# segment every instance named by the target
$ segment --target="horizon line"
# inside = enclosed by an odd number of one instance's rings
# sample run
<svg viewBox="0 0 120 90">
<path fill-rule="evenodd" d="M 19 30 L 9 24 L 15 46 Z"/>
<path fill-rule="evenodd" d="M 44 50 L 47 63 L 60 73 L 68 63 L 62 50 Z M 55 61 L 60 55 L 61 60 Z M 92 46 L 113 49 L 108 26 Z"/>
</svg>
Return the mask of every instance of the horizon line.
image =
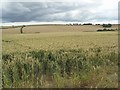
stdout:
<svg viewBox="0 0 120 90">
<path fill-rule="evenodd" d="M 23 25 L 39 25 L 37 24 L 42 25 L 43 25 L 47 24 L 45 25 L 50 24 L 48 25 L 52 24 L 50 25 L 56 24 L 60 25 L 61 24 L 86 24 L 90 23 L 94 25 L 97 24 L 120 24 L 117 22 L 118 23 L 108 22 L 0 22 L 0 26 L 16 26 L 20 25 L 18 26 Z"/>
</svg>

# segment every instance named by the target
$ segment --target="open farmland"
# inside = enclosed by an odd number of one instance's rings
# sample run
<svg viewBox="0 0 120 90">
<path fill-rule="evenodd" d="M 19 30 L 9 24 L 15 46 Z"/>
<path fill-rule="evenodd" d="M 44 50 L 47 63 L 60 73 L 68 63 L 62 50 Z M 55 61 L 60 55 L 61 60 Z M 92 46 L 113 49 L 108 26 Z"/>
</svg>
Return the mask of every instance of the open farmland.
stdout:
<svg viewBox="0 0 120 90">
<path fill-rule="evenodd" d="M 100 25 L 76 25 L 72 26 L 64 25 L 37 25 L 39 26 L 35 25 L 37 26 L 25 26 L 27 27 L 23 28 L 23 32 L 26 33 L 30 34 L 31 33 L 43 33 L 58 32 L 95 32 L 99 29 L 103 29 L 104 28 Z M 20 28 L 19 27 L 17 28 L 11 28 L 5 29 L 3 30 L 3 34 L 19 34 L 20 32 Z M 118 25 L 114 24 L 110 29 L 118 29 Z"/>
<path fill-rule="evenodd" d="M 40 49 L 47 50 L 51 50 L 68 49 L 78 49 L 83 48 L 85 49 L 97 47 L 117 47 L 117 32 L 81 32 L 73 32 L 75 33 L 68 32 L 64 32 L 66 33 L 60 32 L 62 33 L 48 33 L 32 34 L 15 34 L 3 35 L 3 52 L 6 53 L 15 52 L 17 51 L 22 52 L 30 50 L 42 50 Z"/>
<path fill-rule="evenodd" d="M 118 39 L 118 32 L 116 31 L 104 32 L 96 32 L 97 28 L 98 29 L 103 27 L 99 26 L 30 26 L 23 28 L 24 34 L 20 34 L 19 32 L 19 28 L 3 29 L 2 48 L 3 46 L 3 87 L 29 87 L 27 88 L 33 87 L 38 88 L 65 87 L 86 87 L 88 88 L 93 87 L 97 87 L 101 88 L 107 87 L 111 88 L 116 87 L 117 89 L 118 83 L 117 73 Z M 117 28 L 117 26 L 113 26 L 112 28 Z"/>
</svg>

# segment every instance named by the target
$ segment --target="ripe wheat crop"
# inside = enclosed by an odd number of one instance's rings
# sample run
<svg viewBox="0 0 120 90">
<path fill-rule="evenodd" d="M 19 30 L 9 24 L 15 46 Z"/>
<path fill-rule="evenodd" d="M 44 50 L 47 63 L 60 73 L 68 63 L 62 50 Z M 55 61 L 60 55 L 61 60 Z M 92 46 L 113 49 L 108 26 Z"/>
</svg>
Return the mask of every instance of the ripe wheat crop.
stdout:
<svg viewBox="0 0 120 90">
<path fill-rule="evenodd" d="M 117 36 L 117 32 L 64 32 L 58 33 L 53 32 L 55 33 L 50 33 L 28 34 L 8 34 L 3 35 L 3 41 L 2 39 L 3 49 L 3 53 L 2 57 L 3 61 L 2 65 L 3 71 L 2 77 L 3 85 L 4 88 L 22 88 L 20 87 L 27 88 L 33 88 L 31 87 L 38 88 L 69 87 L 88 87 L 86 88 L 95 87 L 99 87 L 97 88 L 106 87 L 116 87 L 118 86 L 117 81 L 118 83 L 117 72 L 118 47 L 117 43 L 118 41 Z"/>
</svg>

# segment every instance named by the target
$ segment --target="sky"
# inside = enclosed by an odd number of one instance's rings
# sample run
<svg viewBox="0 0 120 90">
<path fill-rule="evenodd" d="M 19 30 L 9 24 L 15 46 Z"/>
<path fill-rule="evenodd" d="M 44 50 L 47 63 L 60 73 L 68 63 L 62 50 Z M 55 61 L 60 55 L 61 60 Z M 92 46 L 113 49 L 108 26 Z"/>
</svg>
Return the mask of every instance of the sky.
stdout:
<svg viewBox="0 0 120 90">
<path fill-rule="evenodd" d="M 22 1 L 18 0 L 2 0 L 0 3 L 0 9 L 2 12 L 2 14 L 0 18 L 0 21 L 2 21 L 2 23 L 30 23 L 38 22 L 43 23 L 41 22 L 48 23 L 65 23 L 76 22 L 83 23 L 87 22 L 94 23 L 118 23 L 118 1 L 120 0 L 35 0 L 26 0 Z"/>
</svg>

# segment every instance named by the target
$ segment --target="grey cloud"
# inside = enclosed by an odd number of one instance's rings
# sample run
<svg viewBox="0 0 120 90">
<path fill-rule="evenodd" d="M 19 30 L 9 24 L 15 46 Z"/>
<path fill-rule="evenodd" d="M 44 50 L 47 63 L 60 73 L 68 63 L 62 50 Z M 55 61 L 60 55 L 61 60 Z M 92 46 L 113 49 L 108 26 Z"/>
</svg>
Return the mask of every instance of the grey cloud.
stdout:
<svg viewBox="0 0 120 90">
<path fill-rule="evenodd" d="M 80 3 L 74 2 L 9 2 L 8 5 L 4 8 L 2 8 L 2 18 L 3 22 L 28 22 L 33 21 L 44 22 L 61 21 L 69 21 L 67 22 L 77 21 L 81 22 L 95 20 L 97 21 L 102 20 L 111 20 L 116 19 L 117 16 L 112 14 L 114 12 L 116 13 L 117 10 L 112 11 L 107 14 L 107 16 L 102 13 L 104 13 L 104 9 L 103 11 L 97 11 L 97 8 L 100 7 L 101 7 L 102 3 L 97 3 L 98 0 L 95 1 L 97 2 L 90 3 L 86 3 L 78 2 Z M 95 13 L 90 10 L 94 10 L 98 12 L 95 12 Z"/>
</svg>

